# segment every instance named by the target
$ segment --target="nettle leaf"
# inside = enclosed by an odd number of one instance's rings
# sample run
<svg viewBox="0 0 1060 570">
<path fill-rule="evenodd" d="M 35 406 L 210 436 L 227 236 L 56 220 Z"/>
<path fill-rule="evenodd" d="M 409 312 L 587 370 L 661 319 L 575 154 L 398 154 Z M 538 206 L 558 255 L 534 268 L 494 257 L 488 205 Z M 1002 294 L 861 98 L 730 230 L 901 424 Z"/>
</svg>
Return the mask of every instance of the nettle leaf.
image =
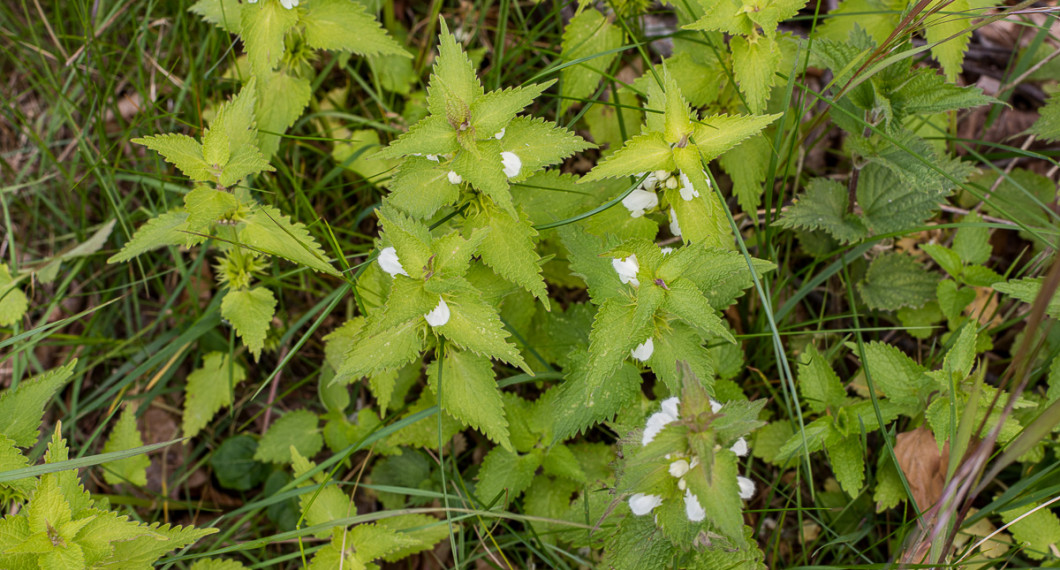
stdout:
<svg viewBox="0 0 1060 570">
<path fill-rule="evenodd" d="M 318 428 L 319 418 L 311 412 L 305 409 L 288 412 L 280 417 L 273 423 L 262 437 L 254 456 L 255 460 L 270 463 L 291 463 L 294 459 L 291 452 L 291 446 L 303 457 L 314 457 L 323 447 L 323 439 Z"/>
<path fill-rule="evenodd" d="M 428 88 L 428 107 L 431 114 L 439 118 L 447 118 L 449 122 L 458 125 L 468 117 L 459 115 L 469 111 L 471 103 L 484 92 L 471 62 L 449 30 L 445 20 L 441 18 L 440 23 L 441 30 L 438 49 L 439 55 L 435 62 Z M 492 136 L 491 133 L 484 136 Z"/>
<path fill-rule="evenodd" d="M 1043 560 L 1055 551 L 1060 544 L 1060 518 L 1048 507 L 1042 508 L 1033 502 L 1001 513 L 1002 520 L 1007 524 L 1015 539 L 1024 547 L 1021 553 L 1035 560 Z M 1023 514 L 1028 516 L 1020 518 Z"/>
<path fill-rule="evenodd" d="M 622 46 L 623 32 L 607 20 L 601 12 L 591 8 L 584 8 L 571 19 L 564 30 L 560 58 L 567 63 L 582 60 L 578 64 L 563 68 L 560 72 L 560 114 L 565 113 L 577 100 L 586 98 L 593 93 L 604 74 L 619 53 L 607 53 Z"/>
<path fill-rule="evenodd" d="M 930 243 L 920 245 L 920 249 L 925 252 L 948 274 L 955 277 L 960 275 L 962 267 L 962 263 L 960 257 L 955 251 L 940 244 Z"/>
<path fill-rule="evenodd" d="M 212 170 L 204 157 L 202 145 L 191 137 L 182 134 L 168 133 L 170 134 L 153 135 L 132 139 L 131 142 L 142 145 L 161 154 L 165 161 L 174 165 L 186 176 L 194 180 L 202 182 L 209 182 L 215 180 Z"/>
<path fill-rule="evenodd" d="M 1039 294 L 1043 280 L 1039 277 L 1013 280 L 1006 282 L 999 282 L 994 284 L 993 288 L 999 292 L 1003 293 L 1025 303 L 1032 305 Z M 1054 294 L 1048 303 L 1046 311 L 1048 315 L 1056 318 L 1060 318 L 1060 295 Z"/>
<path fill-rule="evenodd" d="M 416 543 L 397 547 L 390 550 L 387 554 L 383 555 L 383 560 L 390 562 L 395 562 L 416 553 L 433 548 L 437 543 L 449 537 L 449 527 L 445 520 L 440 521 L 432 516 L 419 514 L 408 514 L 390 517 L 379 520 L 376 524 L 400 533 L 403 537 L 415 539 Z"/>
<path fill-rule="evenodd" d="M 421 315 L 415 318 L 385 329 L 368 328 L 361 334 L 337 375 L 336 382 L 353 382 L 365 376 L 399 368 L 413 361 L 420 356 L 425 344 L 423 332 L 426 325 Z"/>
<path fill-rule="evenodd" d="M 118 540 L 111 543 L 113 554 L 106 559 L 114 567 L 137 568 L 149 568 L 159 558 L 169 552 L 194 543 L 203 537 L 218 532 L 217 528 L 207 528 L 201 529 L 188 526 L 174 526 L 167 524 L 161 525 L 155 523 L 150 525 L 136 525 L 148 531 L 132 540 Z M 134 524 L 125 517 L 117 517 L 126 525 Z M 105 567 L 104 563 L 99 565 Z"/>
<path fill-rule="evenodd" d="M 860 435 L 851 435 L 834 444 L 829 445 L 827 449 L 832 469 L 842 489 L 851 497 L 856 497 L 864 485 L 865 473 L 865 452 Z"/>
<path fill-rule="evenodd" d="M 633 175 L 654 170 L 662 170 L 671 171 L 677 168 L 673 160 L 671 146 L 666 141 L 661 133 L 652 132 L 633 137 L 621 148 L 596 165 L 592 170 L 580 179 L 579 183 L 589 182 L 602 179 Z"/>
<path fill-rule="evenodd" d="M 919 68 L 908 74 L 903 74 L 886 83 L 882 88 L 888 91 L 887 98 L 892 106 L 893 111 L 898 122 L 911 115 L 918 114 L 930 114 L 962 109 L 1001 102 L 996 99 L 986 95 L 977 87 L 962 87 L 949 82 L 932 68 Z M 960 3 L 967 0 L 955 0 Z"/>
<path fill-rule="evenodd" d="M 162 214 L 149 220 L 139 228 L 119 252 L 109 258 L 107 263 L 115 263 L 127 261 L 143 253 L 159 248 L 172 245 L 188 245 L 195 242 L 201 241 L 205 238 L 188 233 L 186 229 L 188 216 L 186 212 L 174 211 Z"/>
<path fill-rule="evenodd" d="M 967 225 L 958 229 L 954 235 L 953 248 L 964 264 L 984 264 L 989 260 L 992 253 L 992 248 L 990 244 L 990 228 L 979 225 Z M 982 224 L 982 218 L 978 213 L 972 212 L 964 217 L 961 221 L 968 224 Z"/>
<path fill-rule="evenodd" d="M 269 95 L 259 98 L 255 110 L 257 125 L 257 144 L 264 159 L 273 156 L 278 149 L 281 136 L 275 133 L 285 133 L 302 114 L 310 101 L 312 93 L 311 81 L 306 77 L 297 77 L 283 71 L 275 71 L 255 79 L 259 82 L 260 91 Z"/>
<path fill-rule="evenodd" d="M 197 14 L 206 21 L 222 29 L 231 34 L 239 34 L 241 30 L 241 14 L 242 4 L 237 0 L 200 0 L 189 8 L 190 12 Z"/>
<path fill-rule="evenodd" d="M 324 252 L 302 223 L 292 222 L 290 218 L 271 206 L 263 205 L 258 207 L 243 220 L 243 224 L 239 232 L 239 241 L 252 249 L 283 258 L 321 272 L 336 276 L 341 275 L 328 262 Z"/>
<path fill-rule="evenodd" d="M 262 77 L 278 65 L 284 53 L 284 39 L 288 31 L 298 23 L 298 10 L 289 10 L 276 1 L 263 1 L 243 6 L 241 13 L 242 25 L 240 35 L 254 76 Z"/>
<path fill-rule="evenodd" d="M 378 154 L 380 158 L 389 159 L 415 155 L 442 155 L 455 152 L 460 148 L 457 138 L 457 133 L 444 115 L 432 115 L 421 120 L 410 127 L 408 131 L 400 136 Z"/>
<path fill-rule="evenodd" d="M 385 54 L 412 57 L 409 53 L 388 34 L 374 17 L 368 13 L 363 3 L 350 0 L 314 0 L 306 3 L 300 19 L 305 31 L 305 42 L 315 48 L 336 51 L 350 51 L 363 56 Z"/>
<path fill-rule="evenodd" d="M 426 224 L 412 219 L 384 204 L 377 212 L 386 238 L 394 247 L 402 267 L 411 278 L 418 279 L 427 274 L 433 256 L 430 232 Z"/>
<path fill-rule="evenodd" d="M 484 208 L 475 216 L 468 220 L 465 232 L 478 228 L 487 228 L 486 232 L 482 239 L 478 252 L 484 263 L 496 271 L 499 275 L 530 292 L 547 307 L 549 303 L 547 291 L 541 272 L 541 259 L 535 249 L 534 238 L 538 235 L 525 217 L 513 218 L 507 212 L 490 208 Z"/>
<path fill-rule="evenodd" d="M 890 311 L 905 307 L 917 308 L 922 306 L 933 298 L 938 280 L 937 276 L 924 268 L 911 256 L 899 253 L 885 253 L 872 261 L 863 280 L 856 285 L 863 300 L 870 309 Z"/>
<path fill-rule="evenodd" d="M 567 250 L 571 273 L 584 280 L 588 287 L 589 296 L 595 304 L 601 304 L 608 299 L 618 297 L 624 287 L 613 267 L 610 257 L 602 255 L 606 250 L 600 239 L 594 235 L 577 230 L 574 226 L 559 227 L 558 232 L 564 246 Z"/>
<path fill-rule="evenodd" d="M 1038 109 L 1039 117 L 1031 127 L 1028 132 L 1036 135 L 1045 142 L 1055 142 L 1060 139 L 1060 93 L 1054 92 L 1047 97 L 1045 105 Z"/>
<path fill-rule="evenodd" d="M 20 382 L 17 387 L 3 391 L 0 395 L 0 434 L 15 442 L 20 447 L 30 447 L 36 444 L 39 437 L 39 429 L 43 416 L 43 408 L 60 388 L 67 383 L 73 374 L 77 362 L 76 358 L 67 364 Z"/>
<path fill-rule="evenodd" d="M 525 180 L 542 168 L 559 163 L 566 158 L 574 154 L 597 146 L 563 128 L 559 127 L 553 122 L 525 117 L 515 117 L 507 125 L 504 136 L 500 140 L 500 148 L 502 152 L 510 152 L 516 155 L 521 162 L 521 169 L 516 176 L 510 177 L 511 182 Z"/>
<path fill-rule="evenodd" d="M 7 264 L 0 264 L 0 326 L 9 326 L 19 322 L 28 309 L 28 299 L 24 292 L 18 287 L 8 268 Z"/>
<path fill-rule="evenodd" d="M 243 570 L 247 567 L 235 560 L 230 560 L 214 559 L 210 559 L 203 559 L 196 562 L 190 566 L 189 570 Z"/>
<path fill-rule="evenodd" d="M 476 288 L 465 282 L 444 299 L 450 310 L 450 316 L 448 322 L 432 328 L 460 347 L 472 351 L 482 356 L 495 358 L 521 368 L 531 373 L 516 347 L 507 340 L 509 334 L 504 328 L 498 313 L 498 309 L 487 302 Z"/>
<path fill-rule="evenodd" d="M 769 98 L 775 78 L 775 72 L 781 61 L 781 52 L 775 38 L 770 35 L 760 35 L 749 39 L 743 36 L 735 36 L 729 41 L 733 59 L 733 72 L 740 90 L 744 94 L 748 108 L 756 114 L 763 111 Z"/>
<path fill-rule="evenodd" d="M 890 169 L 878 164 L 870 164 L 860 172 L 856 191 L 858 203 L 861 207 L 865 222 L 876 234 L 899 232 L 915 227 L 931 217 L 946 193 L 929 188 L 910 186 Z"/>
<path fill-rule="evenodd" d="M 185 196 L 185 210 L 187 214 L 185 230 L 191 232 L 209 235 L 212 224 L 227 217 L 239 207 L 239 202 L 232 193 L 204 186 L 197 186 Z"/>
<path fill-rule="evenodd" d="M 587 352 L 579 352 L 571 356 L 574 364 L 566 370 L 566 381 L 546 392 L 536 404 L 541 410 L 548 410 L 547 414 L 552 420 L 553 441 L 562 441 L 583 432 L 597 423 L 609 420 L 621 411 L 636 402 L 640 394 L 641 376 L 638 368 L 628 361 L 621 362 L 613 374 L 602 385 L 594 386 L 588 380 L 589 368 Z"/>
<path fill-rule="evenodd" d="M 723 205 L 715 193 L 707 186 L 699 191 L 699 196 L 692 195 L 691 199 L 685 199 L 680 190 L 667 188 L 665 194 L 677 220 L 682 240 L 687 244 L 698 244 L 721 249 L 735 249 L 732 231 Z M 693 174 L 688 177 L 694 180 L 697 175 Z"/>
<path fill-rule="evenodd" d="M 590 335 L 589 358 L 586 380 L 590 387 L 589 405 L 593 405 L 596 389 L 607 382 L 630 356 L 630 351 L 649 337 L 653 328 L 652 316 L 654 310 L 645 316 L 645 306 L 638 307 L 638 303 L 631 303 L 628 299 L 614 298 L 603 302 L 596 315 Z"/>
<path fill-rule="evenodd" d="M 717 314 L 699 288 L 690 280 L 681 278 L 667 283 L 668 289 L 665 295 L 664 309 L 693 327 L 708 335 L 719 337 L 723 340 L 732 343 L 737 342 L 722 319 Z"/>
<path fill-rule="evenodd" d="M 781 217 L 776 223 L 780 226 L 792 229 L 824 230 L 841 243 L 848 243 L 862 239 L 868 235 L 865 225 L 860 218 L 848 211 L 849 201 L 847 189 L 837 181 L 823 178 L 814 178 L 808 183 L 806 191 Z"/>
<path fill-rule="evenodd" d="M 746 139 L 759 133 L 767 126 L 781 116 L 780 113 L 770 115 L 715 115 L 703 118 L 695 127 L 693 141 L 704 162 L 709 162 L 733 148 Z"/>
<path fill-rule="evenodd" d="M 754 23 L 744 14 L 743 3 L 738 0 L 724 0 L 717 2 L 699 2 L 703 9 L 704 13 L 700 18 L 693 23 L 684 26 L 685 29 L 693 30 L 716 31 L 724 32 L 733 35 L 752 35 L 754 31 Z"/>
<path fill-rule="evenodd" d="M 265 287 L 261 286 L 246 290 L 231 290 L 225 295 L 221 305 L 221 316 L 231 324 L 255 359 L 259 358 L 274 315 L 277 302 L 271 290 Z"/>
<path fill-rule="evenodd" d="M 504 168 L 499 144 L 495 139 L 477 143 L 478 156 L 466 150 L 458 153 L 450 164 L 452 169 L 477 190 L 489 197 L 496 205 L 514 216 L 517 215 L 512 199 L 508 179 L 504 172 Z"/>
<path fill-rule="evenodd" d="M 654 350 L 647 363 L 658 378 L 664 382 L 671 393 L 676 394 L 681 392 L 681 377 L 677 365 L 678 360 L 686 362 L 696 376 L 709 384 L 715 376 L 713 360 L 709 352 L 703 345 L 703 340 L 698 332 L 690 326 L 679 322 L 674 322 L 664 331 L 657 331 L 652 337 Z M 707 386 L 711 391 L 713 386 Z"/>
<path fill-rule="evenodd" d="M 470 126 L 475 129 L 476 138 L 485 138 L 491 136 L 496 138 L 515 116 L 536 99 L 545 90 L 555 82 L 553 80 L 539 84 L 533 84 L 523 87 L 512 87 L 505 89 L 492 91 L 478 97 L 472 102 L 469 109 L 471 119 Z"/>
<path fill-rule="evenodd" d="M 104 470 L 103 474 L 106 482 L 112 485 L 123 483 L 130 483 L 141 487 L 147 485 L 147 476 L 146 469 L 150 466 L 151 460 L 145 455 L 141 454 L 102 464 Z M 122 412 L 103 448 L 104 453 L 122 451 L 136 448 L 144 445 L 142 437 L 137 427 L 135 409 L 127 405 Z"/>
<path fill-rule="evenodd" d="M 319 475 L 303 483 L 302 487 L 315 487 L 314 492 L 302 494 L 299 498 L 299 506 L 304 516 L 308 527 L 328 523 L 352 515 L 355 509 L 352 504 L 352 499 L 345 494 L 340 487 L 332 482 L 328 482 L 325 476 Z M 292 466 L 295 477 L 301 477 L 317 466 L 299 453 L 296 449 L 292 449 L 290 453 L 292 457 Z M 316 533 L 318 538 L 322 538 L 330 534 L 330 529 Z"/>
<path fill-rule="evenodd" d="M 737 459 L 735 454 L 725 448 L 715 453 L 713 464 L 709 469 L 701 462 L 687 474 L 685 479 L 689 489 L 702 505 L 707 505 L 706 516 L 717 528 L 722 535 L 738 545 L 743 545 L 746 540 L 743 533 L 743 508 L 739 494 L 740 490 L 737 481 Z"/>
<path fill-rule="evenodd" d="M 452 417 L 471 426 L 508 450 L 512 449 L 509 436 L 508 423 L 489 357 L 477 355 L 471 352 L 446 349 L 440 363 L 436 362 L 428 366 L 428 377 L 431 388 L 439 397 L 440 408 Z"/>
<path fill-rule="evenodd" d="M 846 398 L 846 391 L 838 377 L 823 355 L 812 345 L 808 345 L 799 360 L 798 367 L 799 388 L 804 400 L 811 411 L 822 413 L 828 410 L 836 412 L 843 406 Z"/>
<path fill-rule="evenodd" d="M 422 219 L 431 218 L 440 208 L 455 203 L 459 197 L 460 186 L 449 181 L 450 169 L 434 161 L 421 157 L 411 156 L 404 159 L 389 184 L 390 193 L 387 198 L 387 203 L 415 218 Z"/>
<path fill-rule="evenodd" d="M 870 162 L 886 167 L 899 178 L 899 185 L 907 189 L 915 189 L 923 194 L 924 199 L 929 199 L 937 202 L 941 197 L 946 195 L 976 171 L 974 165 L 936 150 L 924 140 L 908 132 L 904 131 L 895 141 L 880 138 L 864 139 L 860 137 L 849 137 L 847 141 L 855 152 Z M 859 193 L 859 203 L 863 202 Z M 869 170 L 867 166 L 862 174 Z"/>
<path fill-rule="evenodd" d="M 542 458 L 540 452 L 523 455 L 501 447 L 495 447 L 484 457 L 478 476 L 479 481 L 475 489 L 478 499 L 484 503 L 489 504 L 497 498 L 497 504 L 502 507 L 520 496 L 533 482 L 535 471 L 541 466 Z"/>
<path fill-rule="evenodd" d="M 874 341 L 864 345 L 865 357 L 864 366 L 868 371 L 875 387 L 883 392 L 887 399 L 901 405 L 907 405 L 914 415 L 923 409 L 922 405 L 930 392 L 932 382 L 926 374 L 927 370 L 914 361 L 897 347 L 889 344 Z"/>
<path fill-rule="evenodd" d="M 232 361 L 226 353 L 218 352 L 211 352 L 204 357 L 202 366 L 187 376 L 186 395 L 182 423 L 182 430 L 185 437 L 191 438 L 198 434 L 209 422 L 219 410 L 232 406 L 233 388 L 246 379 L 246 370 L 240 365 Z"/>
<path fill-rule="evenodd" d="M 760 134 L 747 139 L 742 143 L 720 157 L 719 164 L 733 180 L 733 190 L 743 211 L 749 214 L 755 212 L 761 203 L 766 173 L 771 157 L 774 153 L 770 142 L 764 135 Z"/>
</svg>

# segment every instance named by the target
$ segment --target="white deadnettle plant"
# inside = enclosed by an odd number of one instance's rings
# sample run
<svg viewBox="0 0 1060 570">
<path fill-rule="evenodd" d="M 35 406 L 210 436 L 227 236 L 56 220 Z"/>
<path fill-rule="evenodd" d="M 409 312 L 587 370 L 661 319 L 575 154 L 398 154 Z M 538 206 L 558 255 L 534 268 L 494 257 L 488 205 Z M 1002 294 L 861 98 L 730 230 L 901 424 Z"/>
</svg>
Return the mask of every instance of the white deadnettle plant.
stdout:
<svg viewBox="0 0 1060 570">
<path fill-rule="evenodd" d="M 739 545 L 744 543 L 741 500 L 753 498 L 755 485 L 750 479 L 737 475 L 737 457 L 746 457 L 750 449 L 745 435 L 763 423 L 756 419 L 765 402 L 732 401 L 723 404 L 710 398 L 707 388 L 693 375 L 687 365 L 679 362 L 678 367 L 683 378 L 682 397 L 669 397 L 660 403 L 660 410 L 648 416 L 640 440 L 640 445 L 629 451 L 622 478 L 622 489 L 632 493 L 627 502 L 634 517 L 654 513 L 656 524 L 665 532 L 674 536 L 687 536 L 688 525 L 693 525 L 698 533 L 704 531 L 722 536 Z"/>
</svg>

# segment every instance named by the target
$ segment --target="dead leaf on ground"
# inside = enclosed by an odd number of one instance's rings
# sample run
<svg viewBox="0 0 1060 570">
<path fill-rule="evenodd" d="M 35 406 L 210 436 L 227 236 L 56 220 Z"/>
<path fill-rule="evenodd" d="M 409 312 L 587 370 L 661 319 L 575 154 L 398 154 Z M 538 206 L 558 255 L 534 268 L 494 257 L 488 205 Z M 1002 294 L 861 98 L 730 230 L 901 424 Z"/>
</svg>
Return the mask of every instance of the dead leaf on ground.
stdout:
<svg viewBox="0 0 1060 570">
<path fill-rule="evenodd" d="M 931 508 L 941 497 L 945 481 L 945 473 L 949 460 L 949 443 L 946 444 L 940 454 L 933 432 L 922 426 L 909 432 L 898 434 L 894 448 L 894 452 L 900 468 L 908 482 L 918 509 L 922 512 Z"/>
</svg>

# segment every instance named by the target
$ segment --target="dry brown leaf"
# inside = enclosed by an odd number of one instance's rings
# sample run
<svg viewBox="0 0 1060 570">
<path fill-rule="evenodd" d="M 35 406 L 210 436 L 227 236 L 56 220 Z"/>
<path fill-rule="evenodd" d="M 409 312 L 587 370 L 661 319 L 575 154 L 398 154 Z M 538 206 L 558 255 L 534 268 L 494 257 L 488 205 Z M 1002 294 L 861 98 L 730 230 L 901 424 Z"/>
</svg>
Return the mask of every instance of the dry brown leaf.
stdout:
<svg viewBox="0 0 1060 570">
<path fill-rule="evenodd" d="M 945 473 L 949 460 L 949 444 L 947 443 L 940 455 L 933 432 L 922 426 L 909 432 L 898 434 L 894 448 L 894 452 L 900 468 L 908 482 L 918 509 L 922 512 L 933 506 L 941 497 L 945 481 Z"/>
<path fill-rule="evenodd" d="M 988 325 L 994 327 L 998 326 L 1004 322 L 998 313 L 999 301 L 999 296 L 992 288 L 986 287 L 974 287 L 976 295 L 975 300 L 965 309 L 965 313 L 975 320 L 981 325 Z"/>
</svg>

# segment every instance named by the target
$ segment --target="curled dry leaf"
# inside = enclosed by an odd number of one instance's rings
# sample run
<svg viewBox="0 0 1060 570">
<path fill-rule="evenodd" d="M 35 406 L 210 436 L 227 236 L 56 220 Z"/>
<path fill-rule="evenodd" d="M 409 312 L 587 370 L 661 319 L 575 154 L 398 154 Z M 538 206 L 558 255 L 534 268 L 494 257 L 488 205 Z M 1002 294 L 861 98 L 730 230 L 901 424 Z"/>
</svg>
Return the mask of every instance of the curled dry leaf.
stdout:
<svg viewBox="0 0 1060 570">
<path fill-rule="evenodd" d="M 922 426 L 909 432 L 898 434 L 894 448 L 895 455 L 900 468 L 908 482 L 918 509 L 923 512 L 932 507 L 941 497 L 945 481 L 945 473 L 949 460 L 949 443 L 944 446 L 942 453 L 939 453 L 935 438 L 931 431 Z"/>
</svg>

